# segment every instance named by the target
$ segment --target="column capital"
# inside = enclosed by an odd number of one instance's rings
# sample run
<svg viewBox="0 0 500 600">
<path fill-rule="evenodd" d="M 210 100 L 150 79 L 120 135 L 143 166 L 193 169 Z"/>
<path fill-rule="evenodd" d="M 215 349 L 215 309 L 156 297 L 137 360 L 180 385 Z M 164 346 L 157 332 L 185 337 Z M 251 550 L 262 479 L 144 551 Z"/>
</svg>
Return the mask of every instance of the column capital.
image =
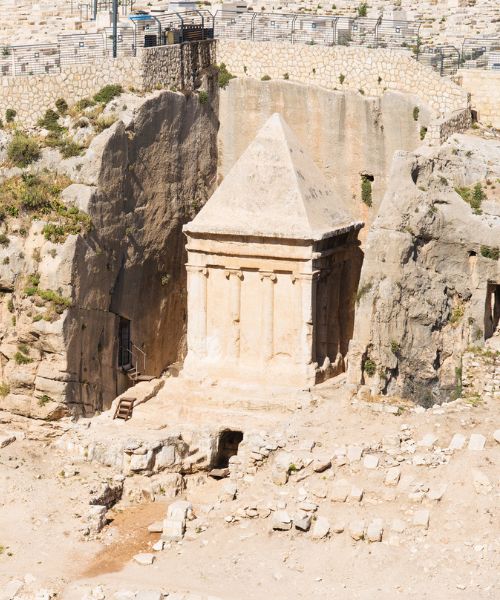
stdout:
<svg viewBox="0 0 500 600">
<path fill-rule="evenodd" d="M 241 270 L 242 269 L 225 269 L 224 272 L 226 279 L 230 279 L 231 276 L 235 276 L 239 279 L 242 280 L 243 278 L 243 274 Z"/>
<path fill-rule="evenodd" d="M 277 274 L 272 271 L 266 271 L 260 270 L 262 271 L 259 271 L 261 281 L 265 279 L 270 279 L 273 283 L 277 281 Z"/>
<path fill-rule="evenodd" d="M 186 264 L 185 266 L 187 271 L 193 273 L 199 273 L 206 276 L 208 275 L 208 269 L 206 266 L 200 265 L 192 265 Z"/>
</svg>

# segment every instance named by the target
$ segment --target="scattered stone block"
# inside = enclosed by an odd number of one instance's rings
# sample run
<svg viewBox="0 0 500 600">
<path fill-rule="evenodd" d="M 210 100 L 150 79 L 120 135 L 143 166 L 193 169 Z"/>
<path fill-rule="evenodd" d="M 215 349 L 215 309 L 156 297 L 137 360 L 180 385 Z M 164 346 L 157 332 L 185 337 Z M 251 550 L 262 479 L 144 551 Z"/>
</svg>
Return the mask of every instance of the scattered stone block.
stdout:
<svg viewBox="0 0 500 600">
<path fill-rule="evenodd" d="M 179 500 L 170 504 L 167 510 L 167 520 L 179 521 L 183 521 L 189 516 L 192 511 L 192 506 L 191 502 Z"/>
<path fill-rule="evenodd" d="M 442 498 L 447 488 L 447 484 L 440 484 L 430 488 L 429 492 L 427 494 L 427 498 L 434 501 L 440 501 Z"/>
<path fill-rule="evenodd" d="M 363 448 L 359 446 L 349 446 L 347 449 L 347 458 L 350 463 L 359 461 L 361 459 L 363 452 Z"/>
<path fill-rule="evenodd" d="M 312 518 L 310 514 L 307 513 L 303 513 L 296 516 L 293 521 L 296 529 L 307 532 L 310 529 L 311 525 Z"/>
<path fill-rule="evenodd" d="M 399 482 L 401 475 L 401 471 L 400 467 L 396 466 L 389 469 L 388 468 L 384 482 L 386 486 L 397 486 Z"/>
<path fill-rule="evenodd" d="M 476 451 L 482 451 L 484 448 L 486 441 L 486 437 L 481 434 L 471 434 L 469 441 L 468 448 L 469 450 Z"/>
<path fill-rule="evenodd" d="M 332 501 L 337 502 L 345 502 L 349 493 L 351 487 L 348 481 L 344 479 L 339 480 L 334 482 L 332 486 L 331 491 L 330 497 Z"/>
<path fill-rule="evenodd" d="M 365 522 L 362 520 L 354 520 L 349 523 L 349 533 L 352 539 L 357 541 L 363 539 L 365 534 Z"/>
<path fill-rule="evenodd" d="M 166 543 L 162 540 L 160 540 L 153 544 L 152 549 L 157 552 L 163 551 L 165 544 Z"/>
<path fill-rule="evenodd" d="M 220 499 L 224 501 L 231 501 L 235 499 L 237 494 L 237 484 L 231 481 L 224 482 L 222 493 Z"/>
<path fill-rule="evenodd" d="M 366 539 L 370 542 L 381 542 L 383 533 L 383 520 L 378 518 L 371 521 L 367 528 L 366 535 Z"/>
<path fill-rule="evenodd" d="M 20 580 L 15 579 L 11 580 L 1 592 L 0 598 L 7 600 L 14 600 L 16 596 L 23 588 L 24 582 Z"/>
<path fill-rule="evenodd" d="M 349 498 L 357 502 L 360 502 L 363 496 L 364 492 L 363 488 L 360 487 L 356 485 L 353 485 L 349 494 Z"/>
<path fill-rule="evenodd" d="M 455 434 L 454 434 L 449 446 L 449 449 L 454 450 L 460 450 L 464 448 L 466 440 L 466 438 L 463 434 L 457 433 Z"/>
<path fill-rule="evenodd" d="M 423 509 L 418 511 L 414 514 L 413 521 L 413 525 L 427 529 L 429 525 L 430 514 L 427 509 Z"/>
<path fill-rule="evenodd" d="M 289 476 L 288 470 L 277 466 L 272 469 L 271 476 L 272 482 L 276 485 L 284 485 L 288 482 Z"/>
<path fill-rule="evenodd" d="M 152 565 L 155 559 L 155 555 L 150 553 L 140 553 L 136 555 L 134 555 L 133 560 L 138 564 L 142 566 Z"/>
<path fill-rule="evenodd" d="M 221 479 L 225 478 L 229 476 L 229 468 L 223 468 L 219 469 L 212 469 L 208 474 L 208 476 L 213 478 L 216 479 Z"/>
<path fill-rule="evenodd" d="M 163 528 L 162 539 L 166 541 L 179 541 L 183 538 L 185 531 L 185 521 L 166 519 L 163 523 Z"/>
<path fill-rule="evenodd" d="M 163 531 L 163 521 L 156 521 L 148 526 L 148 532 L 153 533 L 162 533 Z"/>
<path fill-rule="evenodd" d="M 311 489 L 311 493 L 318 498 L 322 499 L 326 498 L 328 494 L 328 490 L 327 486 L 325 482 L 321 482 Z"/>
<path fill-rule="evenodd" d="M 290 530 L 292 526 L 292 520 L 290 516 L 286 511 L 281 510 L 277 511 L 273 514 L 272 521 L 272 527 L 274 530 L 285 531 Z"/>
<path fill-rule="evenodd" d="M 427 434 L 420 440 L 417 443 L 418 446 L 423 447 L 429 448 L 433 447 L 438 440 L 438 436 L 432 433 L 428 433 L 430 434 Z"/>
<path fill-rule="evenodd" d="M 315 473 L 321 473 L 325 471 L 330 468 L 332 464 L 330 459 L 324 458 L 316 458 L 313 462 L 312 466 Z"/>
<path fill-rule="evenodd" d="M 500 444 L 500 429 L 498 429 L 493 432 L 493 437 L 496 442 Z"/>
<path fill-rule="evenodd" d="M 318 509 L 318 505 L 314 503 L 310 502 L 305 502 L 305 501 L 298 504 L 298 508 L 303 511 L 308 512 L 314 512 Z"/>
<path fill-rule="evenodd" d="M 316 520 L 313 527 L 312 534 L 312 539 L 320 539 L 325 538 L 328 534 L 330 530 L 330 524 L 327 518 L 319 516 Z"/>
<path fill-rule="evenodd" d="M 374 469 L 378 468 L 379 460 L 378 456 L 374 455 L 365 455 L 363 460 L 363 464 L 365 468 L 370 469 Z"/>
<path fill-rule="evenodd" d="M 345 528 L 345 524 L 342 520 L 338 519 L 336 519 L 333 523 L 331 529 L 333 532 L 339 534 L 343 532 Z"/>
</svg>

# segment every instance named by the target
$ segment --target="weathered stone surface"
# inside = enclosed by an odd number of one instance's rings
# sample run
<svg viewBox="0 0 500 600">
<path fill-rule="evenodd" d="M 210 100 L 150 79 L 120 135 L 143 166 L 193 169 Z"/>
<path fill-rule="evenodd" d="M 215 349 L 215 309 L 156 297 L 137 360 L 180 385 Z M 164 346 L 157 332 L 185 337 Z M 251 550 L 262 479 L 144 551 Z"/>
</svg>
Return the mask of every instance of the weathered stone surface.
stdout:
<svg viewBox="0 0 500 600">
<path fill-rule="evenodd" d="M 423 509 L 416 512 L 413 517 L 413 525 L 427 529 L 429 525 L 430 515 L 429 511 L 427 509 Z"/>
<path fill-rule="evenodd" d="M 364 539 L 366 523 L 362 520 L 354 520 L 349 523 L 349 534 L 355 541 L 359 540 Z"/>
<path fill-rule="evenodd" d="M 272 528 L 275 530 L 286 531 L 291 529 L 292 525 L 292 519 L 288 513 L 288 512 L 282 510 L 274 512 L 272 519 Z"/>
<path fill-rule="evenodd" d="M 484 448 L 486 441 L 486 437 L 481 434 L 471 434 L 469 441 L 468 448 L 469 450 L 476 451 L 482 451 Z"/>
<path fill-rule="evenodd" d="M 155 555 L 150 553 L 139 553 L 141 554 L 134 555 L 133 560 L 137 563 L 142 566 L 147 566 L 153 564 L 153 563 L 155 559 Z"/>
<path fill-rule="evenodd" d="M 312 533 L 312 539 L 321 539 L 325 538 L 328 534 L 330 530 L 330 522 L 326 517 L 318 516 L 313 526 Z"/>
<path fill-rule="evenodd" d="M 378 542 L 382 541 L 383 527 L 383 523 L 382 519 L 375 519 L 369 523 L 367 527 L 366 534 L 366 539 L 370 542 Z"/>
</svg>

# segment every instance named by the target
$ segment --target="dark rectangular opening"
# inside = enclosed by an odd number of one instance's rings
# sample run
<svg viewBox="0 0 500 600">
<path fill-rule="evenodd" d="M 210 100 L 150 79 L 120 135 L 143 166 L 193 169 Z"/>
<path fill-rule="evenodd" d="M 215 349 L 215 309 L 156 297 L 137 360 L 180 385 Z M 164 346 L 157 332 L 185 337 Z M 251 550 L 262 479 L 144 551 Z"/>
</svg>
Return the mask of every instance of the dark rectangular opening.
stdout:
<svg viewBox="0 0 500 600">
<path fill-rule="evenodd" d="M 131 345 L 130 326 L 130 322 L 127 318 L 120 317 L 119 321 L 118 336 L 118 366 L 122 368 L 131 367 Z"/>
<path fill-rule="evenodd" d="M 485 340 L 493 336 L 499 328 L 500 314 L 500 284 L 494 283 L 488 283 L 485 307 Z"/>
</svg>

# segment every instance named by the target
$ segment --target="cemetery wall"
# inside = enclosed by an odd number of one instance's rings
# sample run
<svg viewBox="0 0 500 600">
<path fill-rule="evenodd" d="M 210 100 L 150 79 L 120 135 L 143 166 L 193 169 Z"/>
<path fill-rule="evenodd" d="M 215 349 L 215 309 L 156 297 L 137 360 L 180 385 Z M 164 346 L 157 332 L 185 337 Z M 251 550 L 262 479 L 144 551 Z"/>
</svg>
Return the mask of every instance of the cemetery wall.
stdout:
<svg viewBox="0 0 500 600">
<path fill-rule="evenodd" d="M 473 69 L 464 69 L 460 71 L 459 79 L 463 88 L 471 94 L 471 107 L 478 112 L 479 119 L 486 124 L 490 124 L 497 128 L 500 128 L 500 71 Z"/>
</svg>

